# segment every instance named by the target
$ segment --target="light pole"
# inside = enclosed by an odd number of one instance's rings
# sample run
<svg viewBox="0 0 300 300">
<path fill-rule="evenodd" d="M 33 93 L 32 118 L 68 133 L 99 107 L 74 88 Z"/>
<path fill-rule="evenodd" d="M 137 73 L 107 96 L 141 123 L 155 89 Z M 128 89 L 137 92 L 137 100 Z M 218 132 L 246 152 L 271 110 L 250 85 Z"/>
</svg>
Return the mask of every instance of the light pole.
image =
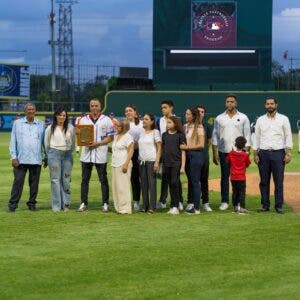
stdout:
<svg viewBox="0 0 300 300">
<path fill-rule="evenodd" d="M 53 102 L 55 98 L 56 88 L 56 71 L 55 52 L 55 43 L 56 45 L 55 38 L 55 28 L 54 30 L 55 18 L 54 7 L 53 0 L 51 0 L 51 11 L 49 16 L 50 28 L 50 39 L 49 43 L 51 47 L 52 67 L 51 86 L 51 92 L 52 100 Z"/>
</svg>

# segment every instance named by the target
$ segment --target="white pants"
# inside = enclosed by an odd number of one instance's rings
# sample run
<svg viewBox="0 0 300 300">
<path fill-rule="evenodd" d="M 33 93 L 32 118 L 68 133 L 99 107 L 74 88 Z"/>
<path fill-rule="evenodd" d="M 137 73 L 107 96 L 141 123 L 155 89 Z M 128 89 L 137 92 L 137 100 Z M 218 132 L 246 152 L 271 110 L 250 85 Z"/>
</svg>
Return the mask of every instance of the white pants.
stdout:
<svg viewBox="0 0 300 300">
<path fill-rule="evenodd" d="M 298 132 L 298 146 L 299 146 L 298 150 L 300 153 L 300 129 Z"/>
<path fill-rule="evenodd" d="M 131 202 L 131 180 L 130 182 L 132 167 L 132 162 L 130 161 L 128 168 L 127 173 L 123 173 L 122 168 L 122 166 L 118 167 L 112 167 L 112 190 L 115 209 L 118 213 L 125 214 L 130 214 L 132 213 Z"/>
</svg>

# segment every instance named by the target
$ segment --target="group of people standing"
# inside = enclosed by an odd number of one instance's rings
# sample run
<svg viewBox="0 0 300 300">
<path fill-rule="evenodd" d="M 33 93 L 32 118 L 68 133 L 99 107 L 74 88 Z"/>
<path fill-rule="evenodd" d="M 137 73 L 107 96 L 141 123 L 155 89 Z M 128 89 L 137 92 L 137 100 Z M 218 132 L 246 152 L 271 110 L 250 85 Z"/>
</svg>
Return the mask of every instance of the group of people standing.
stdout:
<svg viewBox="0 0 300 300">
<path fill-rule="evenodd" d="M 183 195 L 180 174 L 186 173 L 188 183 L 187 204 L 185 211 L 189 214 L 200 214 L 200 198 L 203 210 L 210 212 L 208 187 L 209 167 L 209 149 L 212 144 L 213 162 L 221 167 L 221 201 L 220 210 L 226 210 L 229 206 L 229 178 L 232 182 L 234 211 L 240 213 L 248 213 L 245 202 L 246 170 L 250 163 L 249 155 L 251 144 L 254 152 L 254 162 L 258 164 L 261 180 L 260 185 L 262 206 L 259 211 L 264 212 L 270 210 L 270 178 L 272 173 L 275 185 L 275 208 L 277 213 L 283 213 L 283 187 L 284 167 L 291 159 L 292 137 L 289 121 L 287 117 L 277 112 L 277 101 L 272 97 L 265 99 L 266 114 L 257 120 L 252 144 L 249 118 L 237 110 L 237 97 L 231 93 L 225 99 L 226 111 L 216 117 L 212 133 L 204 120 L 205 107 L 201 105 L 187 109 L 185 113 L 185 124 L 182 125 L 180 118 L 174 115 L 174 103 L 170 100 L 161 101 L 162 118 L 156 119 L 154 114 L 146 113 L 141 121 L 135 105 L 126 105 L 124 117 L 113 124 L 110 118 L 101 113 L 101 102 L 97 99 L 90 100 L 90 113 L 78 118 L 77 125 L 94 125 L 94 141 L 87 146 L 82 147 L 80 159 L 82 175 L 81 184 L 81 202 L 78 212 L 85 212 L 88 208 L 89 183 L 94 165 L 101 185 L 102 197 L 102 208 L 104 212 L 109 211 L 109 185 L 107 175 L 108 152 L 112 153 L 111 161 L 112 175 L 111 184 L 115 211 L 120 214 L 132 214 L 132 200 L 134 210 L 153 214 L 157 208 L 166 208 L 166 201 L 169 191 L 171 200 L 169 214 L 176 215 L 183 209 Z M 35 104 L 29 103 L 25 107 L 25 117 L 15 121 L 12 129 L 10 147 L 14 176 L 14 180 L 8 207 L 8 212 L 14 212 L 20 199 L 27 169 L 29 173 L 30 196 L 27 203 L 29 210 L 35 211 L 39 180 L 42 165 L 49 166 L 51 185 L 52 211 L 68 211 L 70 206 L 70 185 L 76 136 L 78 129 L 70 124 L 67 111 L 61 106 L 55 111 L 52 124 L 44 130 L 44 123 L 35 118 Z M 157 176 L 161 175 L 161 190 L 157 204 Z M 46 159 L 41 159 L 44 150 Z"/>
</svg>

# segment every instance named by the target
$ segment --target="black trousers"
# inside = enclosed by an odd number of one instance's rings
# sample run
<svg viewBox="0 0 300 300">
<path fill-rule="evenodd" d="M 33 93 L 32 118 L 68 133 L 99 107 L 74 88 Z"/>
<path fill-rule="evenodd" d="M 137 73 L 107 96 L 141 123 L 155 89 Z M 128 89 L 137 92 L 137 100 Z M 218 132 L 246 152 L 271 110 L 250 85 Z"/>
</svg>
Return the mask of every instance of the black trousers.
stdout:
<svg viewBox="0 0 300 300">
<path fill-rule="evenodd" d="M 167 199 L 168 193 L 168 186 L 169 186 L 166 174 L 165 174 L 163 170 L 162 174 L 161 183 L 161 192 L 159 202 L 165 204 Z M 184 203 L 183 202 L 182 187 L 181 180 L 180 182 L 180 202 Z M 179 181 L 180 179 L 179 177 Z"/>
<path fill-rule="evenodd" d="M 106 163 L 102 164 L 98 164 L 81 162 L 82 170 L 81 192 L 81 202 L 87 205 L 88 205 L 88 200 L 89 184 L 92 171 L 94 165 L 95 165 L 100 183 L 101 183 L 102 199 L 103 204 L 105 203 L 109 204 L 109 188 L 107 176 L 107 165 Z"/>
<path fill-rule="evenodd" d="M 139 172 L 138 149 L 135 149 L 132 158 L 132 168 L 131 179 L 132 195 L 133 201 L 135 201 L 139 202 L 140 200 L 141 189 L 140 176 Z"/>
<path fill-rule="evenodd" d="M 165 174 L 168 186 L 170 191 L 171 201 L 170 207 L 176 207 L 178 208 L 180 200 L 181 200 L 181 195 L 182 191 L 180 179 L 180 164 L 179 166 L 175 166 L 169 167 L 165 166 L 163 167 L 163 171 Z"/>
<path fill-rule="evenodd" d="M 38 188 L 41 170 L 41 165 L 20 164 L 18 167 L 13 169 L 14 176 L 14 180 L 11 192 L 11 195 L 8 206 L 9 204 L 10 209 L 17 209 L 19 201 L 21 197 L 23 189 L 25 177 L 28 169 L 29 173 L 29 176 L 28 180 L 30 189 L 30 195 L 27 204 L 28 207 L 32 207 L 36 205 L 36 199 L 38 192 Z"/>
<path fill-rule="evenodd" d="M 165 205 L 166 201 L 168 194 L 168 184 L 165 172 L 163 170 L 161 180 L 161 190 L 159 202 L 164 203 Z"/>
<path fill-rule="evenodd" d="M 241 208 L 245 208 L 245 199 L 246 185 L 246 181 L 244 180 L 231 180 L 232 188 L 232 198 L 233 206 L 238 206 L 239 203 L 240 205 Z"/>
<path fill-rule="evenodd" d="M 146 211 L 151 210 L 155 210 L 156 206 L 157 193 L 156 186 L 156 174 L 153 169 L 154 167 L 154 162 L 146 161 L 148 162 L 140 162 L 139 167 L 140 176 L 141 182 L 141 186 L 143 202 L 143 209 Z"/>
</svg>

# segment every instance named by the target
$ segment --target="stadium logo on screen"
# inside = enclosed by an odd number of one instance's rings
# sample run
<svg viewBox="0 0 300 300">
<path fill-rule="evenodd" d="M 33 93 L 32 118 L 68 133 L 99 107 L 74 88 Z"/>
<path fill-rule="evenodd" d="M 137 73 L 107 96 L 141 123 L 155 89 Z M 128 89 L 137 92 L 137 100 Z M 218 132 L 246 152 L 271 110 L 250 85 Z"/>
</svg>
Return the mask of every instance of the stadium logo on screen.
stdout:
<svg viewBox="0 0 300 300">
<path fill-rule="evenodd" d="M 214 3 L 202 2 L 192 2 L 192 47 L 232 47 L 236 46 L 236 14 L 235 3 L 231 2 L 218 2 Z"/>
<path fill-rule="evenodd" d="M 17 83 L 17 77 L 14 71 L 14 70 L 9 67 L 5 66 L 3 66 L 0 73 L 0 92 L 6 93 L 14 89 Z"/>
</svg>

